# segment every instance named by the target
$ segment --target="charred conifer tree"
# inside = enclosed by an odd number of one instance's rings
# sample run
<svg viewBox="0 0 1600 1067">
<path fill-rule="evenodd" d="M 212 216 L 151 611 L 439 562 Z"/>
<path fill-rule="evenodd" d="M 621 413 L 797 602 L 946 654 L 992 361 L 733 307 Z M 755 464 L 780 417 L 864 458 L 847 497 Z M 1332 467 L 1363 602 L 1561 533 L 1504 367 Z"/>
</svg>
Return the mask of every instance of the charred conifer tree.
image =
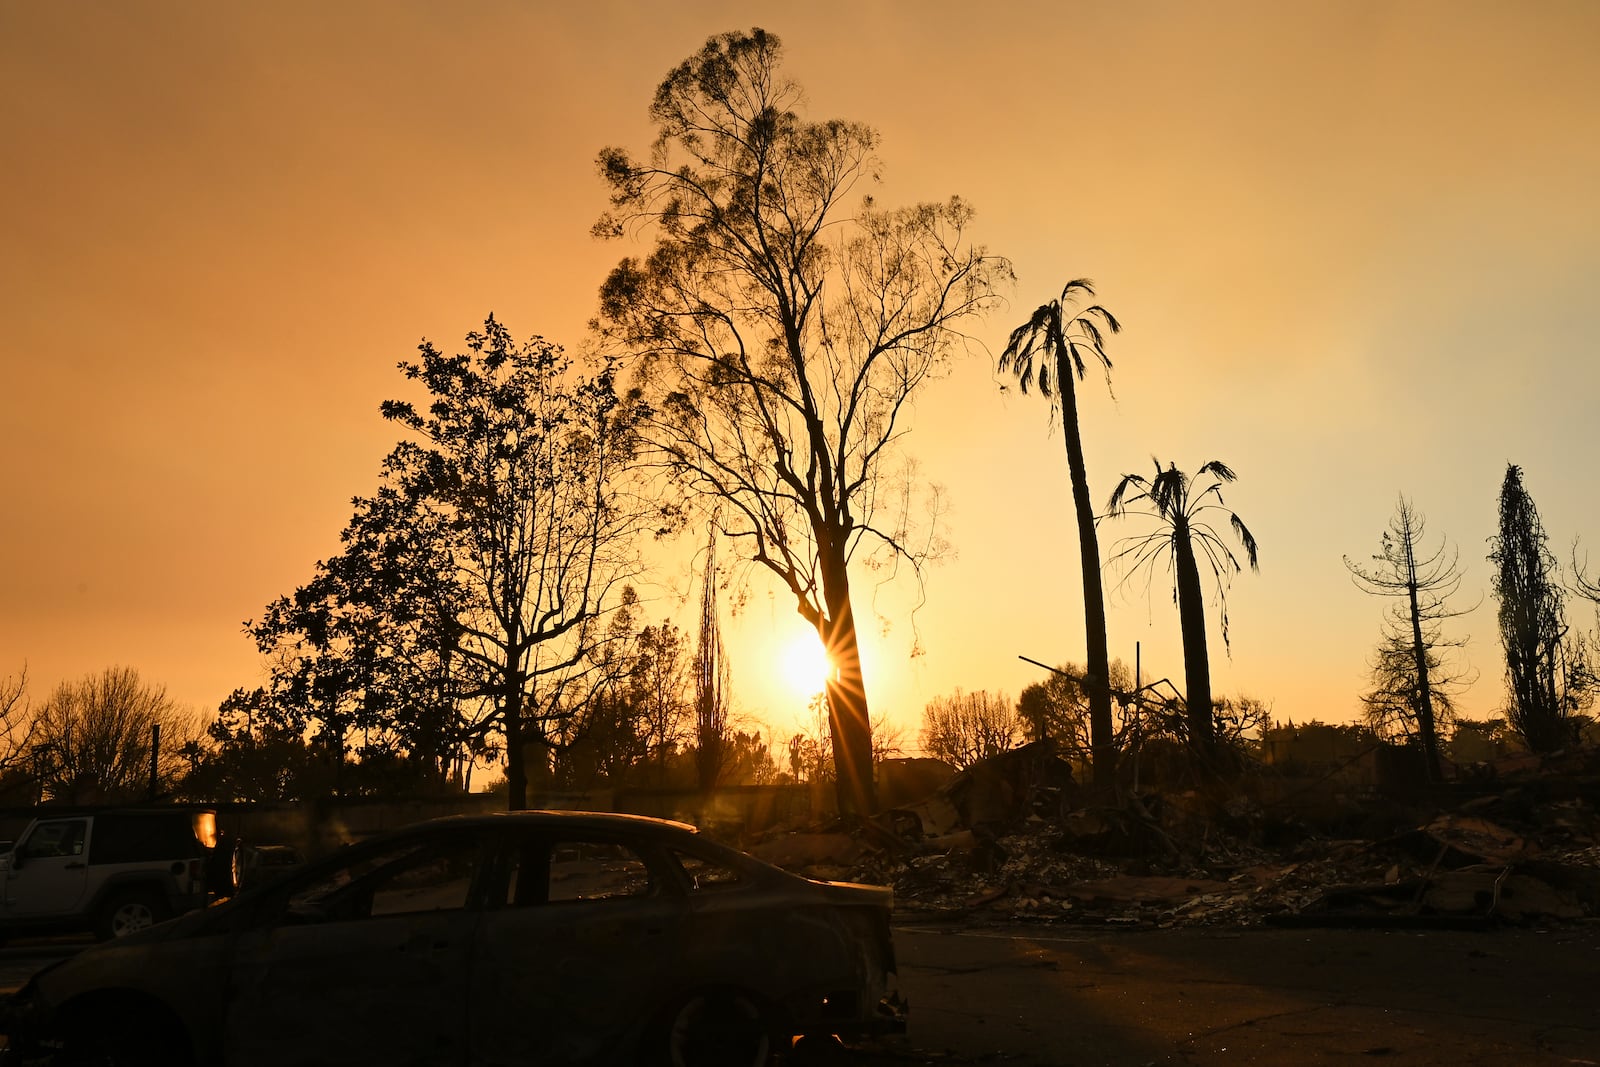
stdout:
<svg viewBox="0 0 1600 1067">
<path fill-rule="evenodd" d="M 1344 562 L 1358 588 L 1370 594 L 1395 599 L 1385 615 L 1382 638 L 1372 665 L 1373 689 L 1361 697 L 1369 712 L 1370 723 L 1380 734 L 1391 733 L 1397 725 L 1402 733 L 1418 738 L 1429 780 L 1441 778 L 1439 739 L 1440 727 L 1453 709 L 1452 690 L 1467 682 L 1464 669 L 1445 661 L 1440 650 L 1460 646 L 1460 641 L 1447 641 L 1442 634 L 1442 622 L 1471 610 L 1453 610 L 1447 601 L 1458 591 L 1463 575 L 1456 550 L 1441 542 L 1433 550 L 1424 546 L 1425 519 L 1402 494 L 1370 566 L 1360 566 L 1345 556 Z"/>
</svg>

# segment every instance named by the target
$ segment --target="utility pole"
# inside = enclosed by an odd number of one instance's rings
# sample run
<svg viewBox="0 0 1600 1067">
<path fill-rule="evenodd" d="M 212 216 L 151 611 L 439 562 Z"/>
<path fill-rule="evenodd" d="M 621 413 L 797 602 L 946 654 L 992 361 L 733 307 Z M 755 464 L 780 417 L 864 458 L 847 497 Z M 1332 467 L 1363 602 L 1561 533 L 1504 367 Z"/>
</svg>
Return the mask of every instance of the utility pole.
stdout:
<svg viewBox="0 0 1600 1067">
<path fill-rule="evenodd" d="M 160 724 L 156 723 L 151 725 L 151 745 L 149 775 L 148 798 L 153 801 L 157 798 L 158 788 L 158 764 L 160 740 Z"/>
</svg>

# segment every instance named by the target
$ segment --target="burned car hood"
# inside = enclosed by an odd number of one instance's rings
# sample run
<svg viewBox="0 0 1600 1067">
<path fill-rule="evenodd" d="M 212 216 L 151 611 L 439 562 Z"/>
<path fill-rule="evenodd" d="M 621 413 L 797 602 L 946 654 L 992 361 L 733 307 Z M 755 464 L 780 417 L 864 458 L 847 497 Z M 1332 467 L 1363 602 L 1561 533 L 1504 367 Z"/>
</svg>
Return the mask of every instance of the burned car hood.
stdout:
<svg viewBox="0 0 1600 1067">
<path fill-rule="evenodd" d="M 803 879 L 809 886 L 814 887 L 823 900 L 831 904 L 862 906 L 876 906 L 890 909 L 893 905 L 893 891 L 891 887 L 839 881 L 824 881 Z"/>
</svg>

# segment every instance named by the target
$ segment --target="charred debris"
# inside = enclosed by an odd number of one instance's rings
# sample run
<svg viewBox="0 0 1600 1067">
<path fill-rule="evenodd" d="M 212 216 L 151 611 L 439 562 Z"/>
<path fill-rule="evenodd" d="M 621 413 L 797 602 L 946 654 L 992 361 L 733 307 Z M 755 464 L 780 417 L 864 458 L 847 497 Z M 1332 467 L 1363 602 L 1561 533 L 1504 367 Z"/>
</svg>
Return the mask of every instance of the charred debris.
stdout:
<svg viewBox="0 0 1600 1067">
<path fill-rule="evenodd" d="M 782 829 L 748 845 L 757 856 L 811 877 L 893 885 L 902 920 L 1017 921 L 1139 928 L 1261 925 L 1384 928 L 1485 928 L 1493 925 L 1596 921 L 1600 914 L 1600 749 L 1585 748 L 1545 757 L 1521 757 L 1472 767 L 1451 783 L 1398 789 L 1342 769 L 1319 776 L 1279 774 L 1256 766 L 1204 788 L 1181 784 L 1124 791 L 1100 801 L 1044 743 L 1033 743 L 984 760 L 915 800 L 898 804 L 849 833 L 840 824 Z"/>
</svg>

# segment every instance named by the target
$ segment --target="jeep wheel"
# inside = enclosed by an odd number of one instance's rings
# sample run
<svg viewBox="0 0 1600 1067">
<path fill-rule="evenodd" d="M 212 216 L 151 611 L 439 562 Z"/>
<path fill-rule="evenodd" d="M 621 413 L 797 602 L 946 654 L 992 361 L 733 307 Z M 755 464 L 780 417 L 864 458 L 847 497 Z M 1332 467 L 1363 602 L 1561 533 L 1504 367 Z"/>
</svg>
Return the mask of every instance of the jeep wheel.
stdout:
<svg viewBox="0 0 1600 1067">
<path fill-rule="evenodd" d="M 158 895 L 148 891 L 135 891 L 117 894 L 110 899 L 102 911 L 96 931 L 97 936 L 102 940 L 118 938 L 143 930 L 170 917 L 168 908 Z"/>
</svg>

